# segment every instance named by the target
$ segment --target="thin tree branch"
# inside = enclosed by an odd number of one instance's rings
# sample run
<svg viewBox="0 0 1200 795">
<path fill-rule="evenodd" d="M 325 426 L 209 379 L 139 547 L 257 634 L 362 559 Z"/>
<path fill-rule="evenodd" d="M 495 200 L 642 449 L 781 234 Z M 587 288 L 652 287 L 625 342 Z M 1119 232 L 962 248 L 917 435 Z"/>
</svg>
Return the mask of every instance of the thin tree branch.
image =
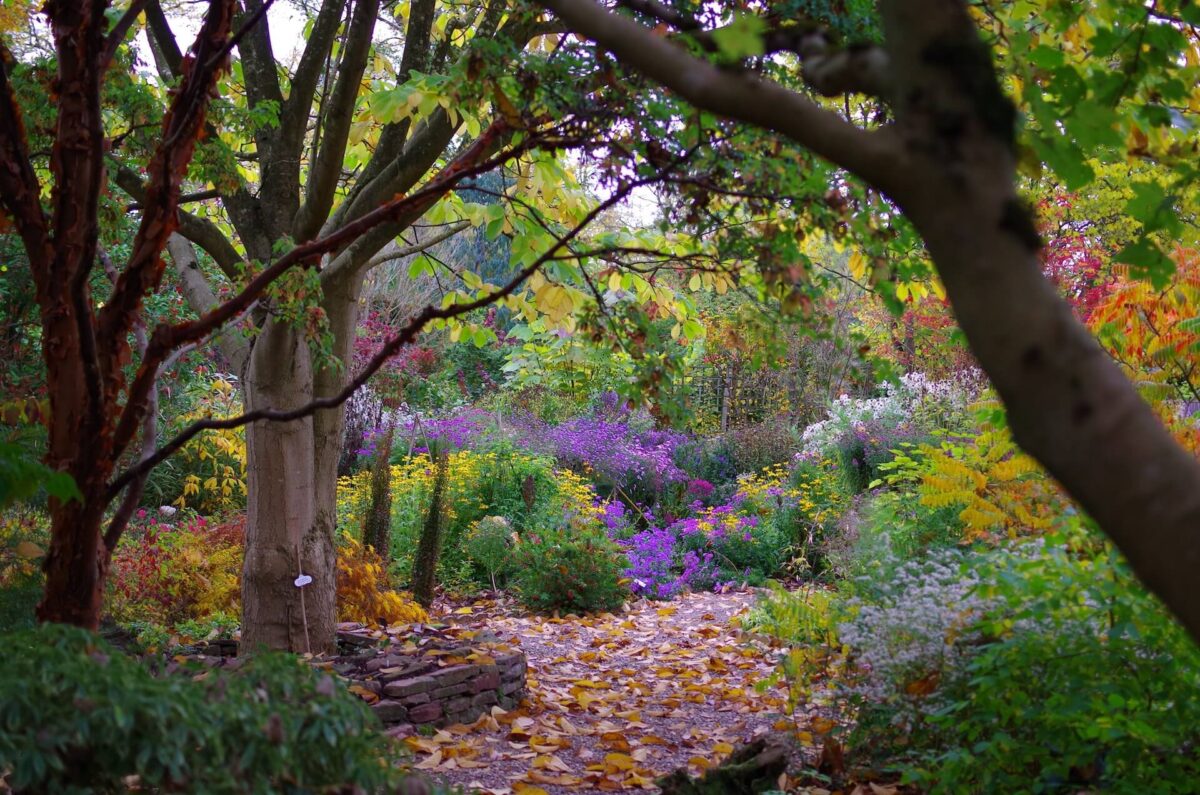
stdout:
<svg viewBox="0 0 1200 795">
<path fill-rule="evenodd" d="M 110 553 L 115 549 L 120 537 L 137 507 L 143 493 L 148 471 L 130 481 L 125 490 L 124 497 L 110 520 L 109 525 L 103 536 L 105 545 Z M 142 447 L 141 458 L 145 459 L 152 455 L 157 447 L 157 426 L 158 392 L 157 386 L 150 393 L 142 426 Z M 139 316 L 133 327 L 136 345 L 139 354 L 144 356 L 148 343 L 144 317 Z M 119 275 L 107 252 L 100 250 L 98 254 L 106 274 L 113 284 L 117 283 Z"/>
<path fill-rule="evenodd" d="M 355 6 L 349 28 L 342 50 L 343 54 L 334 88 L 324 118 L 324 127 L 316 160 L 310 164 L 304 202 L 293 222 L 293 239 L 300 241 L 308 240 L 318 233 L 332 206 L 348 143 L 348 135 L 361 85 L 362 76 L 366 68 L 380 0 L 360 0 Z"/>
<path fill-rule="evenodd" d="M 317 85 L 326 62 L 329 57 L 341 20 L 344 4 L 341 0 L 323 0 L 321 7 L 313 23 L 312 30 L 291 81 L 289 94 L 281 110 L 280 119 L 281 134 L 291 139 L 287 145 L 288 152 L 295 150 L 297 158 L 303 145 L 305 119 L 310 110 Z"/>
<path fill-rule="evenodd" d="M 116 51 L 131 27 L 145 7 L 147 0 L 133 0 L 130 6 L 121 17 L 109 33 L 105 41 L 99 64 L 99 69 L 101 73 L 105 72 L 115 56 Z"/>
<path fill-rule="evenodd" d="M 435 16 L 436 0 L 415 0 L 411 4 L 408 22 L 405 33 L 405 46 L 397 72 L 399 83 L 404 84 L 410 79 L 413 70 L 424 71 L 426 63 L 425 54 L 428 48 Z M 340 210 L 356 200 L 362 189 L 374 182 L 379 173 L 389 165 L 405 151 L 412 125 L 411 117 L 388 124 L 384 126 L 373 154 Z M 323 235 L 332 230 L 328 222 L 323 228 Z"/>
<path fill-rule="evenodd" d="M 217 189 L 206 189 L 208 190 L 199 191 L 181 195 L 178 199 L 178 204 L 182 204 L 196 202 L 218 199 L 222 197 L 221 191 Z M 143 209 L 143 205 L 136 201 L 126 207 L 126 212 L 133 212 Z"/>
<path fill-rule="evenodd" d="M 903 180 L 904 151 L 895 136 L 885 130 L 867 132 L 787 88 L 752 73 L 726 71 L 689 53 L 629 18 L 609 12 L 590 0 L 538 0 L 539 4 L 551 10 L 573 30 L 613 53 L 621 62 L 673 90 L 690 103 L 714 113 L 784 134 L 817 154 L 887 191 Z"/>
<path fill-rule="evenodd" d="M 181 74 L 183 55 L 176 40 L 160 4 L 160 0 L 150 0 L 146 6 L 145 11 L 147 19 L 148 36 L 163 60 L 159 67 L 165 67 L 170 73 L 170 77 L 178 78 Z M 164 79 L 169 76 L 163 75 Z"/>
<path fill-rule="evenodd" d="M 388 197 L 408 190 L 425 174 L 452 139 L 456 128 L 451 123 L 445 110 L 440 107 L 419 124 L 392 159 L 378 169 L 374 177 L 365 177 L 371 169 L 371 162 L 352 194 L 336 209 L 323 226 L 321 236 L 327 236 L 345 224 L 351 222 Z"/>
<path fill-rule="evenodd" d="M 266 239 L 257 210 L 258 201 L 247 189 L 239 175 L 236 191 L 222 194 L 222 203 L 247 249 L 253 251 L 269 251 L 269 243 Z M 156 63 L 161 70 L 166 67 L 167 73 L 162 75 L 164 80 L 172 80 L 181 77 L 183 58 L 178 43 L 162 10 L 159 0 L 150 0 L 146 8 L 148 36 L 155 53 Z M 210 122 L 206 122 L 204 128 L 205 138 L 216 139 L 219 133 Z M 210 254 L 216 255 L 213 251 L 206 248 Z M 203 248 L 204 243 L 197 241 Z"/>
<path fill-rule="evenodd" d="M 167 246 L 169 256 L 180 281 L 183 294 L 188 303 L 197 315 L 201 315 L 219 304 L 219 300 L 199 267 L 199 263 L 190 240 L 177 232 L 169 238 Z M 213 335 L 213 341 L 234 372 L 241 376 L 251 348 L 249 341 L 241 335 L 234 322 L 230 322 Z M 161 369 L 166 370 L 170 365 L 165 361 Z"/>
<path fill-rule="evenodd" d="M 319 410 L 334 408 L 342 404 L 362 386 L 395 354 L 414 339 L 431 321 L 452 319 L 493 304 L 512 294 L 563 247 L 580 235 L 596 218 L 624 199 L 636 188 L 653 183 L 659 178 L 655 175 L 625 185 L 587 214 L 581 221 L 503 286 L 485 296 L 466 302 L 443 307 L 428 305 L 376 353 L 360 373 L 335 395 L 315 400 L 291 410 L 258 409 L 236 417 L 219 420 L 207 419 L 192 424 L 149 457 L 123 472 L 112 482 L 107 492 L 110 500 L 135 478 L 142 476 L 178 450 L 199 433 L 205 430 L 231 429 L 262 420 L 285 422 L 309 416 Z"/>
<path fill-rule="evenodd" d="M 143 298 L 158 285 L 164 269 L 162 255 L 167 239 L 178 223 L 176 216 L 181 181 L 190 162 L 221 67 L 221 60 L 211 56 L 223 47 L 232 20 L 233 0 L 213 0 L 188 60 L 183 64 L 184 77 L 163 122 L 163 140 L 151 160 L 144 204 L 151 210 L 144 214 L 133 242 L 129 260 L 99 318 L 99 336 L 106 378 L 116 378 L 121 366 L 121 352 L 127 345 L 126 336 Z"/>
<path fill-rule="evenodd" d="M 240 279 L 244 260 L 230 241 L 217 225 L 209 220 L 180 209 L 177 213 L 179 233 L 200 247 L 212 257 L 224 274 L 232 280 Z M 116 170 L 115 181 L 135 202 L 130 208 L 145 206 L 145 187 L 137 173 L 127 166 L 119 165 Z"/>
<path fill-rule="evenodd" d="M 0 171 L 0 199 L 16 227 L 26 250 L 36 285 L 44 285 L 52 257 L 48 228 L 48 221 L 41 205 L 41 187 L 29 156 L 28 146 L 20 113 L 9 79 L 8 69 L 16 61 L 0 39 L 0 159 L 5 165 Z"/>
<path fill-rule="evenodd" d="M 429 238 L 425 240 L 391 250 L 385 250 L 371 259 L 366 268 L 371 269 L 389 262 L 408 257 L 422 252 L 454 236 L 471 226 L 470 221 L 461 221 L 450 226 Z"/>
</svg>

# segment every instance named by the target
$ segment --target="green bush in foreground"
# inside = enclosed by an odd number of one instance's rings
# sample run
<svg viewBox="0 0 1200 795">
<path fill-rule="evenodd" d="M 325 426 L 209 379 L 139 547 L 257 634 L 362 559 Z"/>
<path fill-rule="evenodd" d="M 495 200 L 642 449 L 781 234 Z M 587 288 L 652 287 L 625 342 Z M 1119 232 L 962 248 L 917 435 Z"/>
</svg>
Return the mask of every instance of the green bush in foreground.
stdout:
<svg viewBox="0 0 1200 795">
<path fill-rule="evenodd" d="M 924 560 L 891 565 L 886 580 L 856 581 L 857 596 L 843 603 L 837 639 L 849 649 L 855 670 L 837 683 L 842 696 L 859 705 L 849 747 L 903 773 L 905 780 L 930 793 L 1036 792 L 1041 793 L 1194 793 L 1200 776 L 1200 651 L 1164 608 L 1136 582 L 1123 560 L 1107 545 L 1079 536 L 1031 541 L 1010 549 L 959 553 L 945 549 Z"/>
<path fill-rule="evenodd" d="M 0 672 L 0 770 L 8 773 L 1 781 L 18 793 L 99 793 L 128 791 L 131 775 L 141 787 L 164 792 L 213 793 L 308 793 L 376 791 L 395 783 L 399 773 L 386 762 L 387 746 L 366 706 L 331 679 L 292 657 L 268 654 L 252 659 L 237 672 L 209 671 L 155 677 L 143 664 L 116 651 L 90 632 L 62 626 L 46 626 L 6 636 L 7 660 Z"/>
</svg>

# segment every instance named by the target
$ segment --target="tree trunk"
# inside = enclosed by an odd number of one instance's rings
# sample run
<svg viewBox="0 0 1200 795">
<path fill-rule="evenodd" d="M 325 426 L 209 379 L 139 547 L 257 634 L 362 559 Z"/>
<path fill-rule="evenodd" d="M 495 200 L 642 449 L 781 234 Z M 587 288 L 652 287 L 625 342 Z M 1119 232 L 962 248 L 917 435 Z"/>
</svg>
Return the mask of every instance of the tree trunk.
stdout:
<svg viewBox="0 0 1200 795">
<path fill-rule="evenodd" d="M 49 402 L 49 453 L 46 464 L 71 475 L 84 500 L 50 499 L 51 524 L 49 549 L 43 566 L 46 577 L 44 594 L 35 611 L 39 621 L 71 624 L 95 630 L 99 624 L 111 554 L 103 539 L 106 482 L 112 471 L 112 461 L 101 453 L 110 430 L 96 421 L 100 406 L 90 405 L 76 318 L 77 307 L 69 300 L 55 302 L 52 309 L 43 308 L 43 357 L 46 365 Z"/>
<path fill-rule="evenodd" d="M 364 546 L 370 546 L 386 562 L 390 560 L 391 498 L 391 475 L 390 456 L 393 444 L 395 425 L 389 424 L 382 437 L 377 442 L 372 473 L 370 509 L 364 523 L 363 540 Z"/>
<path fill-rule="evenodd" d="M 242 642 L 245 647 L 319 653 L 332 651 L 335 645 L 336 615 L 335 553 L 331 527 L 318 519 L 319 481 L 315 473 L 313 419 L 307 418 L 286 423 L 262 422 L 247 426 L 248 480 L 247 532 L 243 573 Z M 254 347 L 244 385 L 248 411 L 262 407 L 288 409 L 310 401 L 314 391 L 310 354 L 302 333 L 274 320 L 263 330 Z M 302 573 L 313 580 L 301 588 L 295 583 Z M 332 457 L 336 468 L 336 449 Z"/>
<path fill-rule="evenodd" d="M 97 630 L 101 616 L 105 587 L 111 556 L 102 540 L 102 512 L 97 506 L 100 501 L 93 500 L 90 505 L 72 501 L 52 509 L 50 549 L 44 566 L 46 581 L 43 597 L 36 610 L 37 619 L 42 622 L 64 623 Z"/>
<path fill-rule="evenodd" d="M 431 493 L 429 508 L 419 541 L 413 564 L 412 582 L 411 586 L 415 600 L 427 609 L 432 604 L 436 580 L 436 570 L 439 559 L 444 518 L 443 506 L 448 463 L 448 455 L 443 451 L 435 452 L 435 477 Z"/>
</svg>

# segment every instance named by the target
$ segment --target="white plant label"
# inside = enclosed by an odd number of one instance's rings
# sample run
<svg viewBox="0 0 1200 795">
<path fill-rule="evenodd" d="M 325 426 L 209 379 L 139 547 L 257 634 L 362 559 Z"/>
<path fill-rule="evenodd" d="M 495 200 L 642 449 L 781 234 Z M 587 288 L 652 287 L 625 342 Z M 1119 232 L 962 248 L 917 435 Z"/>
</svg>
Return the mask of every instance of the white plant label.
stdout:
<svg viewBox="0 0 1200 795">
<path fill-rule="evenodd" d="M 306 574 L 302 574 L 294 580 L 294 585 L 299 588 L 309 584 L 314 580 L 311 576 Z"/>
</svg>

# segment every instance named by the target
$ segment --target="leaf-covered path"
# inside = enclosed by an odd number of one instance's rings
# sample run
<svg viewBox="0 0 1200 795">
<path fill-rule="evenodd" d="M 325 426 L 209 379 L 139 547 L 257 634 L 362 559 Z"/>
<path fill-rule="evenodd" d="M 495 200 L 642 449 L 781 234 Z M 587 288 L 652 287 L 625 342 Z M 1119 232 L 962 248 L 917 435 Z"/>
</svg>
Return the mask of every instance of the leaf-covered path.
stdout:
<svg viewBox="0 0 1200 795">
<path fill-rule="evenodd" d="M 417 766 L 453 784 L 490 793 L 564 793 L 588 789 L 613 790 L 653 787 L 653 779 L 687 764 L 695 774 L 726 756 L 739 743 L 772 729 L 786 709 L 782 687 L 759 693 L 753 687 L 773 669 L 772 651 L 744 637 L 731 619 L 754 603 L 752 593 L 688 594 L 670 603 L 636 603 L 623 614 L 558 619 L 527 616 L 490 601 L 450 610 L 445 618 L 522 647 L 529 662 L 529 698 L 519 710 L 485 716 L 469 727 L 451 727 L 431 737 L 414 736 L 404 740 L 415 751 Z"/>
</svg>

